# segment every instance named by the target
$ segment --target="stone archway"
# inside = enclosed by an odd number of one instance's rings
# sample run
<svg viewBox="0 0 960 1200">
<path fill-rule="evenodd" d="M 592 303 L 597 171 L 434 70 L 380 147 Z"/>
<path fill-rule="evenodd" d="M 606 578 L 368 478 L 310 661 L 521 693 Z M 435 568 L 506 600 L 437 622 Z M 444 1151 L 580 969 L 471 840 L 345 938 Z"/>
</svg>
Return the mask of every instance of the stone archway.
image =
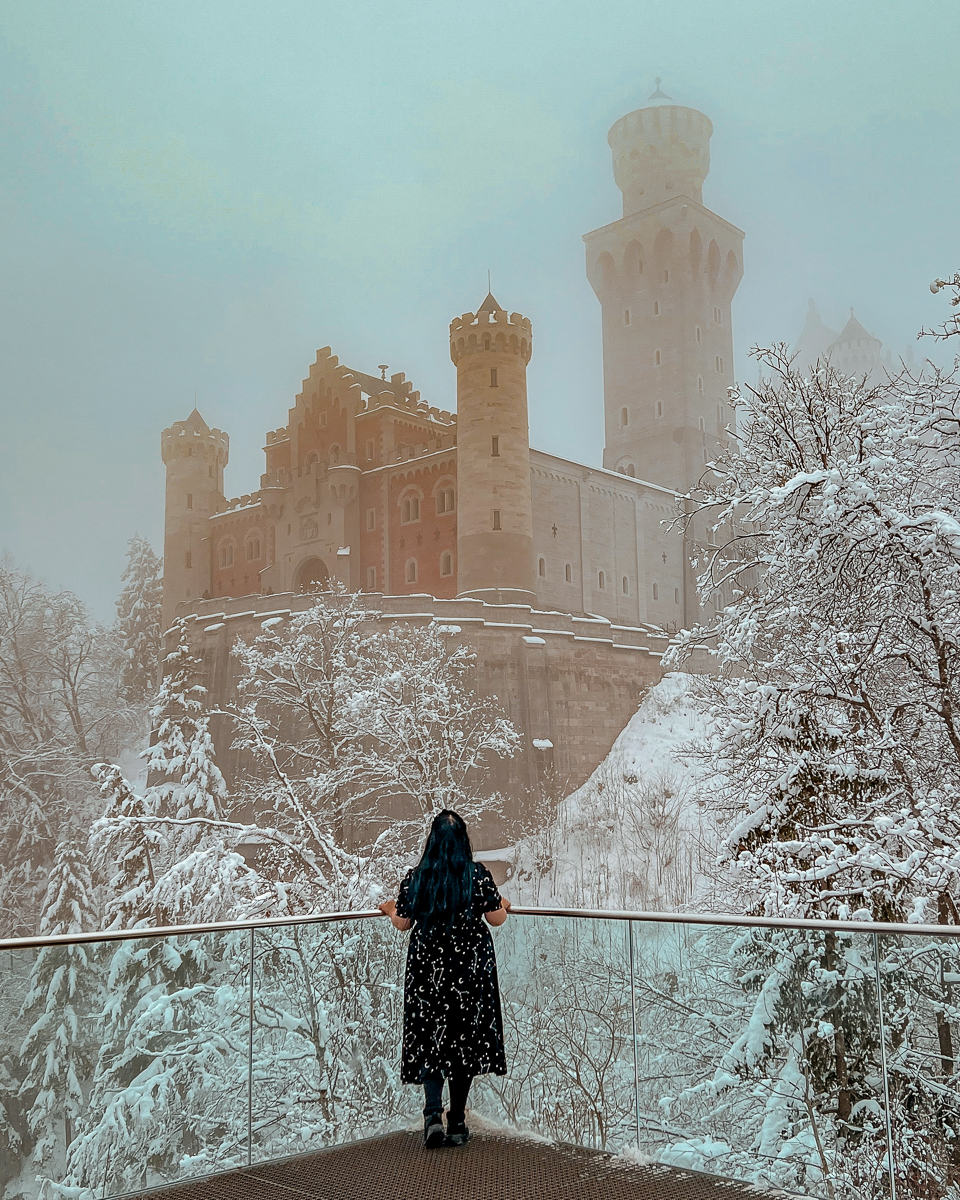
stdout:
<svg viewBox="0 0 960 1200">
<path fill-rule="evenodd" d="M 310 557 L 302 562 L 296 572 L 294 590 L 301 593 L 323 588 L 329 578 L 329 572 L 323 560 L 318 557 Z"/>
</svg>

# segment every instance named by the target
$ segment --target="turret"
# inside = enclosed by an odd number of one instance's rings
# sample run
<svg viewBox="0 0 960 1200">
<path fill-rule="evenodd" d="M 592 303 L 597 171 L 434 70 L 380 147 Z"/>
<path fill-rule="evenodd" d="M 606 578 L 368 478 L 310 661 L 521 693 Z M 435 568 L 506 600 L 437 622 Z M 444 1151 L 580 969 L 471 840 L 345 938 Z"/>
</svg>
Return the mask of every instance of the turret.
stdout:
<svg viewBox="0 0 960 1200">
<path fill-rule="evenodd" d="M 507 314 L 489 293 L 477 312 L 456 317 L 450 324 L 450 353 L 457 370 L 457 526 L 458 594 L 498 601 L 533 603 L 535 598 L 531 480 L 525 371 L 532 352 L 530 320 L 518 313 Z"/>
<path fill-rule="evenodd" d="M 229 438 L 223 431 L 209 427 L 195 408 L 185 421 L 176 422 L 162 432 L 162 458 L 166 468 L 166 491 L 163 580 L 163 620 L 168 627 L 179 603 L 201 597 L 211 586 L 211 566 L 208 519 L 224 505 L 223 472 L 228 460 Z"/>
</svg>

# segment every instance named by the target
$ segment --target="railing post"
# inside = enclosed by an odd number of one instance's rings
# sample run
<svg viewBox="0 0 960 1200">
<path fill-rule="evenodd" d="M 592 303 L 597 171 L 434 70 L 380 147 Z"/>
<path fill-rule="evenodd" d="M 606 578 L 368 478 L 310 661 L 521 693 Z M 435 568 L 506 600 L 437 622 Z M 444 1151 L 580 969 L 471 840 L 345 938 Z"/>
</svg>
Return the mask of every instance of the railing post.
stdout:
<svg viewBox="0 0 960 1200">
<path fill-rule="evenodd" d="M 247 1167 L 252 1166 L 252 1133 L 253 1111 L 253 1072 L 254 1050 L 254 997 L 255 939 L 256 929 L 250 928 L 250 952 L 248 1008 L 248 1111 L 247 1158 Z"/>
<path fill-rule="evenodd" d="M 880 1045 L 880 1057 L 883 1085 L 888 1161 L 888 1169 L 891 1193 L 891 1200 L 897 1200 L 897 1190 L 895 1170 L 889 1084 L 886 1051 L 886 1037 L 880 957 L 879 939 L 877 934 L 873 932 L 872 937 L 875 965 Z"/>
<path fill-rule="evenodd" d="M 639 1075 L 637 1038 L 638 1037 L 637 1022 L 634 959 L 634 923 L 631 919 L 627 921 L 628 934 L 629 974 L 630 982 L 632 1039 L 634 1070 L 634 1099 L 636 1143 L 639 1152 L 640 1146 L 640 1120 Z"/>
</svg>

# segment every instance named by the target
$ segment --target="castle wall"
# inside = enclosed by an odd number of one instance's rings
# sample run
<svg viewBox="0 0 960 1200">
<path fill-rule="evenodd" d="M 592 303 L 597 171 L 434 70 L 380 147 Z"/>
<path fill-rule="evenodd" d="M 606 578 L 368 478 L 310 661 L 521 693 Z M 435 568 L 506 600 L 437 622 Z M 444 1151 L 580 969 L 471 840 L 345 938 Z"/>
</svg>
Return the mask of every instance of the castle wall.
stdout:
<svg viewBox="0 0 960 1200">
<path fill-rule="evenodd" d="M 510 817 L 516 817 L 544 780 L 551 776 L 563 795 L 580 785 L 598 764 L 635 711 L 646 690 L 660 678 L 660 656 L 665 641 L 648 630 L 618 624 L 602 618 L 579 617 L 518 604 L 496 605 L 469 598 L 444 600 L 425 595 L 389 596 L 371 595 L 366 599 L 380 620 L 441 621 L 451 637 L 478 652 L 475 686 L 482 695 L 495 695 L 523 737 L 523 750 L 516 758 L 491 767 L 485 785 L 505 792 Z M 235 672 L 229 649 L 237 637 L 255 637 L 264 619 L 303 610 L 312 603 L 309 596 L 290 594 L 267 597 L 245 597 L 235 601 L 206 601 L 184 612 L 191 643 L 201 652 L 207 671 L 206 683 L 214 700 L 225 702 L 235 695 Z M 216 753 L 229 783 L 236 778 L 241 764 L 221 727 Z M 478 848 L 494 848 L 503 836 L 499 828 L 478 830 Z M 552 745 L 538 748 L 534 740 Z"/>
</svg>

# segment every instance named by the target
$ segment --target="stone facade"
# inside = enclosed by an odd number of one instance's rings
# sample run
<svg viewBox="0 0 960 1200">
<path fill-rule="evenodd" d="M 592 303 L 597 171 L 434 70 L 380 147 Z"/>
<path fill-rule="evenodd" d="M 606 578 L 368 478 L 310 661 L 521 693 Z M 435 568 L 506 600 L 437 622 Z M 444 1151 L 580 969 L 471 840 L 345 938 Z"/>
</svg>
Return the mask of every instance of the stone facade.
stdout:
<svg viewBox="0 0 960 1200">
<path fill-rule="evenodd" d="M 287 609 L 305 588 L 332 577 L 375 598 L 385 618 L 411 619 L 407 605 L 459 627 L 478 649 L 482 690 L 499 695 L 529 740 L 553 742 L 553 766 L 575 784 L 599 762 L 654 678 L 663 634 L 695 620 L 697 611 L 688 543 L 674 525 L 680 493 L 692 488 L 724 438 L 726 388 L 732 381 L 731 301 L 742 273 L 741 232 L 701 204 L 712 127 L 703 113 L 659 103 L 623 117 L 610 131 L 615 177 L 623 195 L 623 218 L 586 235 L 587 275 L 602 305 L 605 442 L 602 468 L 560 458 L 530 446 L 525 373 L 534 346 L 531 320 L 503 309 L 492 295 L 450 323 L 449 350 L 457 372 L 457 413 L 428 405 L 402 373 L 371 375 L 340 363 L 328 346 L 318 352 L 284 425 L 267 433 L 259 489 L 228 501 L 222 491 L 228 436 L 207 426 L 197 411 L 163 432 L 163 456 L 167 469 L 164 618 L 185 615 L 208 649 L 215 693 L 227 686 L 227 652 L 231 638 L 282 598 Z M 535 784 L 543 764 L 531 750 L 510 783 Z"/>
</svg>

